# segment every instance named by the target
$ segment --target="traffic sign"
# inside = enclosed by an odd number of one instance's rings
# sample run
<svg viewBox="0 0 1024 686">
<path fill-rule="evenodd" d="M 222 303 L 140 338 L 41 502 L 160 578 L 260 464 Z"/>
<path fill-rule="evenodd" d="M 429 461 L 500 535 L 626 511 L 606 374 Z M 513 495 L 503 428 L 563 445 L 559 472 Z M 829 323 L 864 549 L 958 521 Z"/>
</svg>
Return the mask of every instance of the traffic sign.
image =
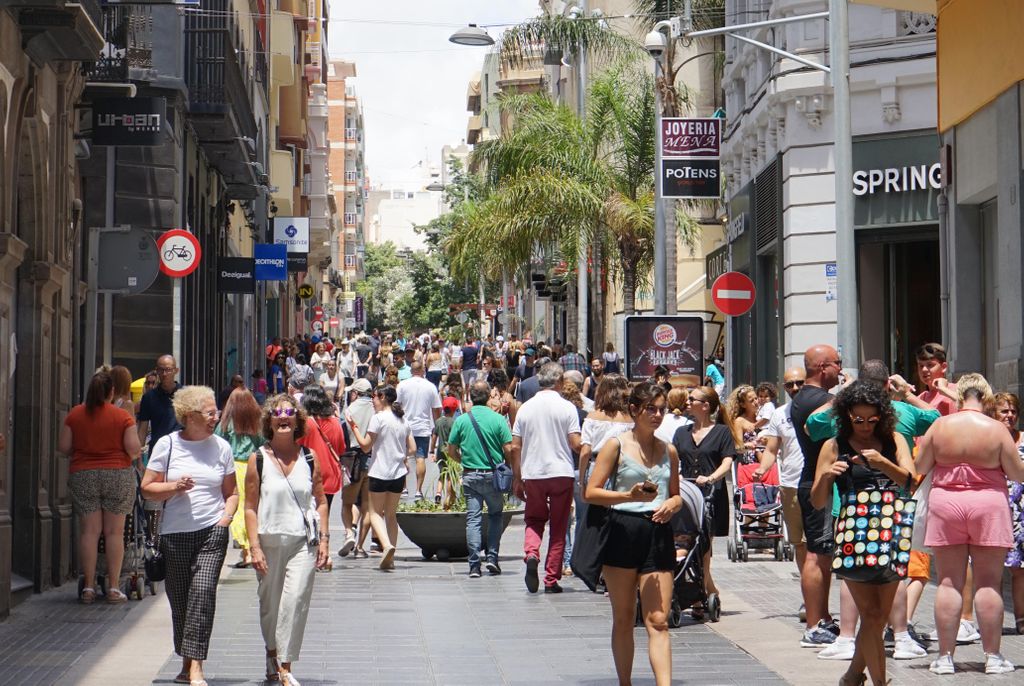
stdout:
<svg viewBox="0 0 1024 686">
<path fill-rule="evenodd" d="M 469 319 L 469 315 L 465 312 L 459 312 L 456 316 L 457 321 L 461 324 L 463 324 Z"/>
<path fill-rule="evenodd" d="M 299 297 L 303 299 L 307 299 L 312 298 L 315 292 L 314 287 L 309 284 L 303 284 L 298 287 L 298 293 Z"/>
<path fill-rule="evenodd" d="M 190 232 L 179 229 L 165 231 L 157 240 L 158 252 L 160 256 L 160 270 L 172 278 L 181 278 L 195 271 L 199 264 L 202 252 L 198 239 Z"/>
<path fill-rule="evenodd" d="M 324 320 L 313 320 L 310 325 L 311 332 L 318 334 L 322 334 L 324 330 Z"/>
<path fill-rule="evenodd" d="M 339 318 L 335 317 L 331 317 L 329 320 L 329 326 L 332 328 L 337 328 L 340 326 L 340 322 Z"/>
<path fill-rule="evenodd" d="M 723 274 L 716 279 L 712 287 L 712 298 L 715 305 L 723 314 L 730 316 L 739 316 L 748 312 L 753 306 L 756 294 L 755 286 L 751 279 L 741 272 L 731 271 Z"/>
<path fill-rule="evenodd" d="M 323 319 L 325 315 L 324 308 L 320 306 L 312 307 L 312 311 L 314 320 Z"/>
</svg>

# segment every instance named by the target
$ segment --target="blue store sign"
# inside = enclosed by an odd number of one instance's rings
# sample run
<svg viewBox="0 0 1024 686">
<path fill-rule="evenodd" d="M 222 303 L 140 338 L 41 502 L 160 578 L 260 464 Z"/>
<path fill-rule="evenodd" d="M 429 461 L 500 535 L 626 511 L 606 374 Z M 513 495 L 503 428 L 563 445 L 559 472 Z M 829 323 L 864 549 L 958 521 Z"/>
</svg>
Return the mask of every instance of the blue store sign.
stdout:
<svg viewBox="0 0 1024 686">
<path fill-rule="evenodd" d="M 283 244 L 254 244 L 255 281 L 284 281 L 288 279 L 287 262 L 287 246 Z"/>
</svg>

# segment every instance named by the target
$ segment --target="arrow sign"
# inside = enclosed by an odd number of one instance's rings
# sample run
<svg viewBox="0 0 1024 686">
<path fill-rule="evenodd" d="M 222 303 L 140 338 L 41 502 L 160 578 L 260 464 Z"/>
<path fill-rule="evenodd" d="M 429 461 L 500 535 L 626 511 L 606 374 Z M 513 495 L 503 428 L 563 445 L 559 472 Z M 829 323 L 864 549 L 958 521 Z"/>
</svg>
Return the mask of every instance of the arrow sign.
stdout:
<svg viewBox="0 0 1024 686">
<path fill-rule="evenodd" d="M 712 286 L 712 298 L 715 305 L 723 314 L 730 316 L 739 316 L 748 313 L 754 304 L 756 293 L 754 284 L 749 277 L 739 272 L 731 271 L 723 274 L 716 279 Z"/>
</svg>

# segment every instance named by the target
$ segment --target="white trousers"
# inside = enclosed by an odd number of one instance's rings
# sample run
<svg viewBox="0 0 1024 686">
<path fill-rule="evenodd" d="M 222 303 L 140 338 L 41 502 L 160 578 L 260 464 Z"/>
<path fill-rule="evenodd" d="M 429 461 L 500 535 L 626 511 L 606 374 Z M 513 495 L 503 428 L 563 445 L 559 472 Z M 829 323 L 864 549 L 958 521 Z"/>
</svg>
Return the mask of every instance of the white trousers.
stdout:
<svg viewBox="0 0 1024 686">
<path fill-rule="evenodd" d="M 260 619 L 263 638 L 268 650 L 276 650 L 279 662 L 289 663 L 298 660 L 312 594 L 315 573 L 316 551 L 307 545 L 305 536 L 261 534 L 259 538 L 260 546 L 266 558 L 268 570 L 259 580 L 258 595 L 260 603 Z"/>
</svg>

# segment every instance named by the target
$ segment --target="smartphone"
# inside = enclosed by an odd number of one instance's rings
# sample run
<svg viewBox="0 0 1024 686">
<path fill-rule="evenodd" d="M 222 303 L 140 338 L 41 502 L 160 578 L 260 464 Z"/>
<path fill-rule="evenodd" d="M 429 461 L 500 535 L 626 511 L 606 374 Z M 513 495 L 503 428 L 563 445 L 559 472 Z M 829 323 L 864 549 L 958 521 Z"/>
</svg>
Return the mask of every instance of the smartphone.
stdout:
<svg viewBox="0 0 1024 686">
<path fill-rule="evenodd" d="M 652 482 L 648 481 L 644 481 L 641 485 L 641 490 L 645 492 L 652 493 L 657 493 L 658 489 L 657 485 Z"/>
</svg>

